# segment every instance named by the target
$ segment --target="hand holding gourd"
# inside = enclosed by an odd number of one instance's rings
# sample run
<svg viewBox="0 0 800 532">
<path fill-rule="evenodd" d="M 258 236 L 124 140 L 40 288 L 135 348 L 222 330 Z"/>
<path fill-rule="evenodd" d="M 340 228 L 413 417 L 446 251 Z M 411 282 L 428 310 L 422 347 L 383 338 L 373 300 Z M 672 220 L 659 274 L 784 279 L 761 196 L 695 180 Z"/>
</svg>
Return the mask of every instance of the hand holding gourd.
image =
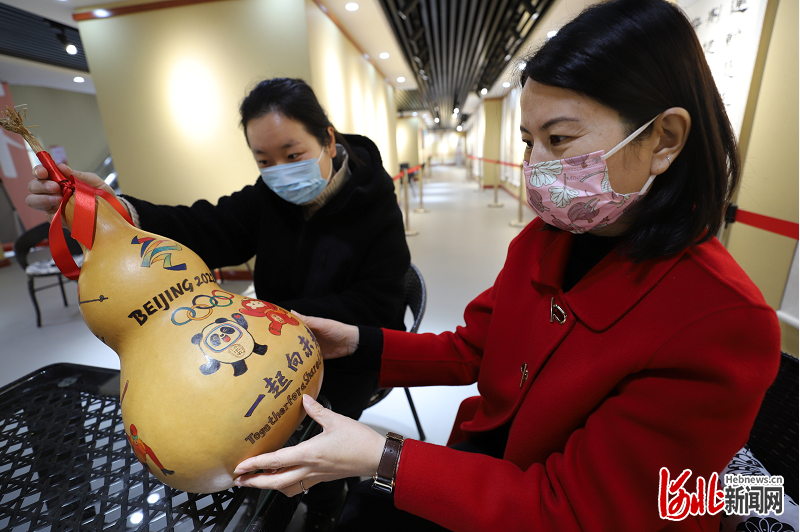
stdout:
<svg viewBox="0 0 800 532">
<path fill-rule="evenodd" d="M 359 332 L 358 327 L 346 324 L 333 320 L 322 318 L 304 316 L 294 311 L 291 311 L 297 316 L 308 326 L 315 336 L 320 346 L 322 357 L 325 360 L 340 358 L 346 356 L 353 355 L 359 344 Z"/>
<path fill-rule="evenodd" d="M 32 193 L 26 197 L 26 203 L 29 207 L 46 212 L 51 220 L 54 215 L 62 199 L 61 187 L 54 181 L 50 180 L 46 169 L 40 165 L 36 165 L 33 170 L 34 179 L 29 182 L 28 190 Z M 74 171 L 65 164 L 59 164 L 58 167 L 65 176 L 72 176 L 83 181 L 97 189 L 104 190 L 110 194 L 115 195 L 113 189 L 101 178 L 94 173 Z"/>
<path fill-rule="evenodd" d="M 378 468 L 386 438 L 364 424 L 326 409 L 306 394 L 302 402 L 308 415 L 323 427 L 323 433 L 299 444 L 245 460 L 236 467 L 235 473 L 241 476 L 235 481 L 238 486 L 253 487 L 264 489 L 276 489 L 291 497 L 301 492 L 300 480 L 307 489 L 318 483 L 355 476 L 372 476 Z"/>
</svg>

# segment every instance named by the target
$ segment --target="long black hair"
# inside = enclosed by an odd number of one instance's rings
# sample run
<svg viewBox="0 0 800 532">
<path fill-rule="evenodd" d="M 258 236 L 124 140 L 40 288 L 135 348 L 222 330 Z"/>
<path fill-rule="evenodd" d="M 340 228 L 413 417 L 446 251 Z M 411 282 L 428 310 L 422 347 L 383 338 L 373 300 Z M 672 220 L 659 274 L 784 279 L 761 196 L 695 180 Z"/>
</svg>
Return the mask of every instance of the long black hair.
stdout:
<svg viewBox="0 0 800 532">
<path fill-rule="evenodd" d="M 283 78 L 274 78 L 260 81 L 244 99 L 240 105 L 241 125 L 245 132 L 246 139 L 246 127 L 249 122 L 272 112 L 276 112 L 285 117 L 301 123 L 309 134 L 313 136 L 325 147 L 331 143 L 328 128 L 333 126 L 309 85 L 303 79 Z M 358 165 L 362 164 L 344 137 L 334 128 L 335 143 L 343 145 L 349 156 L 349 160 Z"/>
<path fill-rule="evenodd" d="M 630 133 L 669 107 L 686 108 L 691 118 L 691 128 L 684 148 L 663 174 L 657 176 L 645 197 L 627 211 L 634 222 L 627 236 L 625 250 L 634 260 L 640 261 L 673 254 L 691 245 L 703 242 L 716 235 L 740 177 L 741 164 L 735 136 L 695 31 L 683 11 L 665 0 L 612 0 L 588 8 L 561 29 L 527 60 L 520 79 L 522 86 L 530 78 L 541 84 L 569 89 L 581 93 L 618 112 Z M 653 130 L 651 125 L 641 136 L 645 137 Z"/>
</svg>

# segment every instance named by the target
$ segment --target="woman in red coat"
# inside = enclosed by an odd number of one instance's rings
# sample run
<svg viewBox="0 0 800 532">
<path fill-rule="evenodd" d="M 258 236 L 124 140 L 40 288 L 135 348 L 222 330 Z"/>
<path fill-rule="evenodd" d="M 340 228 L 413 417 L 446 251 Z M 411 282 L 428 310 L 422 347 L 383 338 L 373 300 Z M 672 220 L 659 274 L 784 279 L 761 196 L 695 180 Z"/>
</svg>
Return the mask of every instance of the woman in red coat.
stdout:
<svg viewBox="0 0 800 532">
<path fill-rule="evenodd" d="M 415 335 L 308 318 L 327 359 L 351 355 L 379 370 L 382 387 L 478 384 L 480 395 L 462 402 L 447 448 L 381 433 L 324 409 L 305 396 L 306 409 L 326 430 L 304 444 L 245 460 L 237 469 L 240 485 L 278 489 L 292 496 L 322 481 L 358 475 L 375 477 L 353 490 L 338 525 L 341 530 L 502 530 L 583 531 L 718 530 L 721 499 L 713 477 L 745 443 L 764 394 L 776 374 L 779 361 L 779 330 L 775 313 L 715 237 L 741 172 L 734 133 L 690 22 L 678 8 L 664 0 L 615 0 L 589 8 L 567 25 L 528 60 L 522 76 L 521 129 L 528 200 L 539 215 L 510 245 L 505 265 L 493 285 L 466 307 L 465 324 L 453 333 Z M 670 502 L 675 495 L 660 490 L 666 473 L 672 481 L 686 469 L 692 474 L 682 487 L 694 494 L 698 478 L 711 488 L 693 514 Z"/>
</svg>

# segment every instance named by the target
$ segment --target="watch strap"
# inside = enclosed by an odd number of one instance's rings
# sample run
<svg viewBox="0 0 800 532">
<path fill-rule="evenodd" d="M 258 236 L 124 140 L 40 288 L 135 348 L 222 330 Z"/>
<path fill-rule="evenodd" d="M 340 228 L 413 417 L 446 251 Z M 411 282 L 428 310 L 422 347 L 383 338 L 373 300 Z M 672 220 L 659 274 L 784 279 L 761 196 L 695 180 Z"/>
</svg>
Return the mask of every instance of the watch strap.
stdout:
<svg viewBox="0 0 800 532">
<path fill-rule="evenodd" d="M 373 477 L 373 483 L 372 488 L 378 491 L 391 494 L 393 490 L 394 486 L 398 463 L 404 440 L 403 436 L 389 431 L 386 436 L 386 440 L 383 451 L 376 474 Z"/>
</svg>

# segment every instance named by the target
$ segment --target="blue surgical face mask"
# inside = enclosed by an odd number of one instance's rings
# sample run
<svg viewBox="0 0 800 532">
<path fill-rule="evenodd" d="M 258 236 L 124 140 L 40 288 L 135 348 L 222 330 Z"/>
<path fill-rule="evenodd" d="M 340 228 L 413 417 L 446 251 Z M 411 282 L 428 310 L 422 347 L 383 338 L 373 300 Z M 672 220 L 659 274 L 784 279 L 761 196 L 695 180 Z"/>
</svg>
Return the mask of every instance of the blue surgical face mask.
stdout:
<svg viewBox="0 0 800 532">
<path fill-rule="evenodd" d="M 317 197 L 327 185 L 328 181 L 322 178 L 320 169 L 318 164 L 325 150 L 324 146 L 317 160 L 312 159 L 282 164 L 260 169 L 261 176 L 266 185 L 284 200 L 296 204 L 303 204 L 311 201 Z M 333 169 L 331 164 L 331 174 Z"/>
</svg>

